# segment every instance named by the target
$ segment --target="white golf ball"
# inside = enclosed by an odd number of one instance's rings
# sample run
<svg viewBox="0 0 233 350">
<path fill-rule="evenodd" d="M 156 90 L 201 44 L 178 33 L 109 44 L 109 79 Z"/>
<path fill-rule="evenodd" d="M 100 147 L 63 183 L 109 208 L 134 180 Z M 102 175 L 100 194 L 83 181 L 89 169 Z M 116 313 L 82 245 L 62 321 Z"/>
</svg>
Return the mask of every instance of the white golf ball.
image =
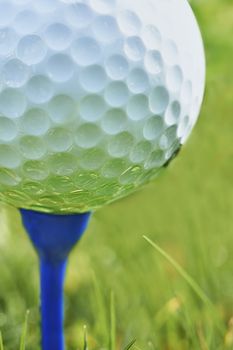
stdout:
<svg viewBox="0 0 233 350">
<path fill-rule="evenodd" d="M 196 20 L 187 0 L 0 0 L 0 200 L 18 207 L 58 213 L 83 212 L 94 209 L 128 194 L 155 177 L 162 168 L 166 166 L 186 140 L 196 122 L 203 97 L 205 74 L 205 62 L 203 44 Z"/>
</svg>

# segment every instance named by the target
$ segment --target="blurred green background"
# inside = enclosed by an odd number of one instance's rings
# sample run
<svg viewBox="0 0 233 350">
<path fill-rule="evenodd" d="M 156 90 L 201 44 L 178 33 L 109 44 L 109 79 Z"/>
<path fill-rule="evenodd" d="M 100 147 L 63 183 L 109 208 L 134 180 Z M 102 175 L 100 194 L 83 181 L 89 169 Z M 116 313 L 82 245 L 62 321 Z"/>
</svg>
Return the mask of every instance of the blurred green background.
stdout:
<svg viewBox="0 0 233 350">
<path fill-rule="evenodd" d="M 70 262 L 66 284 L 66 336 L 69 350 L 81 349 L 83 341 L 83 326 L 87 324 L 89 349 L 108 349 L 110 333 L 110 295 L 112 290 L 115 298 L 117 333 L 116 332 L 117 348 L 122 348 L 133 339 L 138 339 L 135 348 L 156 350 L 209 349 L 233 349 L 233 188 L 232 184 L 233 172 L 233 27 L 233 0 L 193 0 L 191 3 L 200 23 L 204 38 L 207 57 L 207 86 L 204 104 L 199 122 L 186 146 L 179 157 L 161 177 L 135 195 L 96 212 L 86 235 L 73 253 Z M 19 340 L 26 310 L 30 309 L 27 350 L 39 350 L 38 273 L 36 256 L 23 230 L 16 210 L 2 206 L 0 212 L 0 325 L 7 350 L 19 349 Z M 170 255 L 193 277 L 213 303 L 214 309 L 202 302 L 176 270 L 143 239 L 143 235 L 147 235 Z"/>
</svg>

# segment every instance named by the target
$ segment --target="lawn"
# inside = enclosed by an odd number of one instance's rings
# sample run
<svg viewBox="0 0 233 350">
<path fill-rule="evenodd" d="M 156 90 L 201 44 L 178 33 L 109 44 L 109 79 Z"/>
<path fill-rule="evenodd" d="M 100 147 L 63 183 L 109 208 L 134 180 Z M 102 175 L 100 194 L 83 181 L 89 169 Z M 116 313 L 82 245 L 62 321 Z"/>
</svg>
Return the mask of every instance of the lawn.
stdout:
<svg viewBox="0 0 233 350">
<path fill-rule="evenodd" d="M 204 104 L 198 124 L 187 144 L 175 162 L 155 181 L 136 194 L 100 210 L 95 213 L 86 235 L 73 252 L 70 261 L 66 283 L 66 333 L 68 350 L 81 349 L 83 344 L 84 325 L 87 326 L 89 349 L 121 349 L 136 338 L 135 349 L 147 350 L 214 350 L 233 349 L 233 188 L 232 184 L 233 172 L 233 42 L 233 0 L 192 0 L 192 5 L 200 23 L 204 38 L 207 57 L 207 85 Z M 7 350 L 18 350 L 26 311 L 30 310 L 27 337 L 27 350 L 39 350 L 38 272 L 36 256 L 21 225 L 19 215 L 15 209 L 2 206 L 0 212 L 0 327 Z M 145 234 L 178 264 L 178 268 L 144 239 Z M 110 337 L 114 338 L 113 325 L 111 330 L 110 313 L 116 320 L 116 345 L 110 347 Z M 180 265 L 195 282 L 194 288 L 179 270 Z M 110 307 L 111 293 L 115 301 Z M 196 291 L 197 284 L 201 289 L 201 294 Z"/>
</svg>

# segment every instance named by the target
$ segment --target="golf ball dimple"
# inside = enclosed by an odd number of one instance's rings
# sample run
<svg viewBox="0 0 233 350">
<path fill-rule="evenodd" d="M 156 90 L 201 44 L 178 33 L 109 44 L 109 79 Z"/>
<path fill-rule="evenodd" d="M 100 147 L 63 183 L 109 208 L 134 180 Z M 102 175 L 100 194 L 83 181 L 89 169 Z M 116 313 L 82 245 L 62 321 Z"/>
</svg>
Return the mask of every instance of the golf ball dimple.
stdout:
<svg viewBox="0 0 233 350">
<path fill-rule="evenodd" d="M 187 0 L 80 0 L 70 1 L 60 0 L 0 0 L 0 200 L 19 207 L 54 213 L 87 212 L 127 195 L 157 176 L 160 170 L 170 162 L 188 137 L 197 120 L 203 97 L 205 77 L 205 61 L 202 41 L 196 20 Z"/>
</svg>

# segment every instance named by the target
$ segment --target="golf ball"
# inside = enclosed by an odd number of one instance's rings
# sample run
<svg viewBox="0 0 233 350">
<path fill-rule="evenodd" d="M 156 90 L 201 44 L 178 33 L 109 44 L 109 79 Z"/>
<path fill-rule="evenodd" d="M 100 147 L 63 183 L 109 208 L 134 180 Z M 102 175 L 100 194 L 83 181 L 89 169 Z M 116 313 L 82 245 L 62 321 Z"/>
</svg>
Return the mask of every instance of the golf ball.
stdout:
<svg viewBox="0 0 233 350">
<path fill-rule="evenodd" d="M 189 135 L 198 117 L 203 97 L 205 77 L 205 62 L 203 44 L 196 20 L 187 0 L 0 0 L 0 201 L 16 206 L 45 212 L 64 213 L 83 212 L 94 209 L 128 194 L 155 177 L 174 157 Z"/>
</svg>

